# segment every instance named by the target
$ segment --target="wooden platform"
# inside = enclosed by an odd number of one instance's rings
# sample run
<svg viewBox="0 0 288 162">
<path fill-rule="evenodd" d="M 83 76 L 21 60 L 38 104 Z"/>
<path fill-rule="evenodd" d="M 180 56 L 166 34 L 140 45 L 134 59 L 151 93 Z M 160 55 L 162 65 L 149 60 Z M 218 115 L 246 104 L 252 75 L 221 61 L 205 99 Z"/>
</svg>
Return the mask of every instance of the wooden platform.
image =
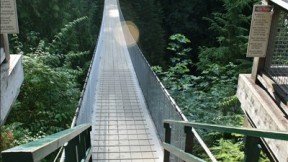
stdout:
<svg viewBox="0 0 288 162">
<path fill-rule="evenodd" d="M 274 101 L 264 89 L 254 83 L 250 75 L 246 74 L 240 74 L 238 82 L 237 96 L 241 103 L 241 107 L 249 119 L 252 125 L 257 128 L 268 130 L 273 130 L 288 131 L 288 120 L 285 113 L 281 109 Z M 286 141 L 268 139 L 264 139 L 264 143 L 268 146 L 268 151 L 270 151 L 276 161 L 288 161 L 288 142 Z"/>
</svg>

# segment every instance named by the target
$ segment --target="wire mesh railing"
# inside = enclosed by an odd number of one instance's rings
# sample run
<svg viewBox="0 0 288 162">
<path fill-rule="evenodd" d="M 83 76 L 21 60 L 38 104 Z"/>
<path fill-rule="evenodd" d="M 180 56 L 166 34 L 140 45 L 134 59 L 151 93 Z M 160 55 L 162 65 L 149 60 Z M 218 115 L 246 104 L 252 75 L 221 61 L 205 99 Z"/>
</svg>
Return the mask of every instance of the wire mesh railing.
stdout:
<svg viewBox="0 0 288 162">
<path fill-rule="evenodd" d="M 274 27 L 272 29 L 271 37 L 273 37 L 270 42 L 271 54 L 267 55 L 265 65 L 265 70 L 268 74 L 274 81 L 277 85 L 284 93 L 285 96 L 288 97 L 288 11 L 276 6 L 274 8 L 275 19 L 273 23 Z"/>
<path fill-rule="evenodd" d="M 95 48 L 91 63 L 90 64 L 83 88 L 77 107 L 75 115 L 71 125 L 71 127 L 81 124 L 86 123 L 91 123 L 93 110 L 96 91 L 96 87 L 99 75 L 98 76 L 99 70 L 100 58 L 100 54 L 102 47 L 103 38 L 102 34 L 104 29 L 102 22 L 101 26 L 100 31 L 98 36 L 96 48 Z M 104 21 L 104 15 L 101 20 Z"/>
</svg>

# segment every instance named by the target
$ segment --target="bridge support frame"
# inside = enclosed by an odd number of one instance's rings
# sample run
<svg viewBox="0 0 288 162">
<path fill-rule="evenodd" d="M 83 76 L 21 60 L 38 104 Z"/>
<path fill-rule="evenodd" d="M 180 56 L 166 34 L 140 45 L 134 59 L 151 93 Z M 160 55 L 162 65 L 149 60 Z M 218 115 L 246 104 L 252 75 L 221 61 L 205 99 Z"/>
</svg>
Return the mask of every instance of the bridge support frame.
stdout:
<svg viewBox="0 0 288 162">
<path fill-rule="evenodd" d="M 194 135 L 192 131 L 192 127 L 186 126 L 184 128 L 185 135 L 186 133 L 185 144 L 185 152 L 193 154 L 192 153 L 193 149 L 193 145 Z"/>
<path fill-rule="evenodd" d="M 165 135 L 165 143 L 170 144 L 171 142 L 171 128 L 170 124 L 166 123 L 164 123 Z M 166 150 L 164 150 L 164 162 L 170 162 L 170 152 Z"/>
<path fill-rule="evenodd" d="M 244 140 L 245 144 L 245 155 L 244 162 L 258 162 L 260 157 L 261 148 L 260 143 L 260 138 L 248 136 L 246 136 Z"/>
</svg>

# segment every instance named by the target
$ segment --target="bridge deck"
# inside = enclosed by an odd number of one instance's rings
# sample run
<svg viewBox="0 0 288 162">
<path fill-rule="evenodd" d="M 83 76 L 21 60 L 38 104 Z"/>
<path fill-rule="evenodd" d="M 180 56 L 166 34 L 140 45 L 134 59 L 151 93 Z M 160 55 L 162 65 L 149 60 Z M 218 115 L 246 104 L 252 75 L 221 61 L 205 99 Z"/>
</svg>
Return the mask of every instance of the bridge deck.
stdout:
<svg viewBox="0 0 288 162">
<path fill-rule="evenodd" d="M 104 15 L 102 24 L 103 32 L 103 38 L 102 43 L 100 65 L 97 86 L 96 99 L 92 116 L 92 133 L 91 137 L 93 150 L 92 151 L 93 161 L 123 161 L 136 162 L 163 161 L 163 155 L 161 146 L 152 121 L 145 104 L 144 98 L 139 86 L 136 75 L 133 68 L 123 33 L 118 11 L 117 0 L 110 0 L 105 2 Z"/>
</svg>

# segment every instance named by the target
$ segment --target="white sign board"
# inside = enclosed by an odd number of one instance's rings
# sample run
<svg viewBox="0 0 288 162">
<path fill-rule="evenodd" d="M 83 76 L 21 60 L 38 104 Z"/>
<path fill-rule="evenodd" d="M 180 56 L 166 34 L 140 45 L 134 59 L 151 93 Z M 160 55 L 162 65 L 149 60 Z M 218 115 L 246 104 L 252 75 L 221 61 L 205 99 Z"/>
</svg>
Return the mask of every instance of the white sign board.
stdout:
<svg viewBox="0 0 288 162">
<path fill-rule="evenodd" d="M 18 23 L 17 12 L 16 4 L 16 0 L 1 0 L 1 12 L 0 10 L 1 16 L 1 28 L 0 33 L 3 34 L 5 33 L 10 34 L 15 33 L 19 33 Z"/>
<path fill-rule="evenodd" d="M 266 55 L 267 48 L 269 37 L 270 30 L 272 18 L 272 8 L 271 6 L 263 5 L 254 5 L 253 10 L 252 18 L 251 22 L 249 38 L 247 52 L 247 57 L 265 57 Z"/>
</svg>

